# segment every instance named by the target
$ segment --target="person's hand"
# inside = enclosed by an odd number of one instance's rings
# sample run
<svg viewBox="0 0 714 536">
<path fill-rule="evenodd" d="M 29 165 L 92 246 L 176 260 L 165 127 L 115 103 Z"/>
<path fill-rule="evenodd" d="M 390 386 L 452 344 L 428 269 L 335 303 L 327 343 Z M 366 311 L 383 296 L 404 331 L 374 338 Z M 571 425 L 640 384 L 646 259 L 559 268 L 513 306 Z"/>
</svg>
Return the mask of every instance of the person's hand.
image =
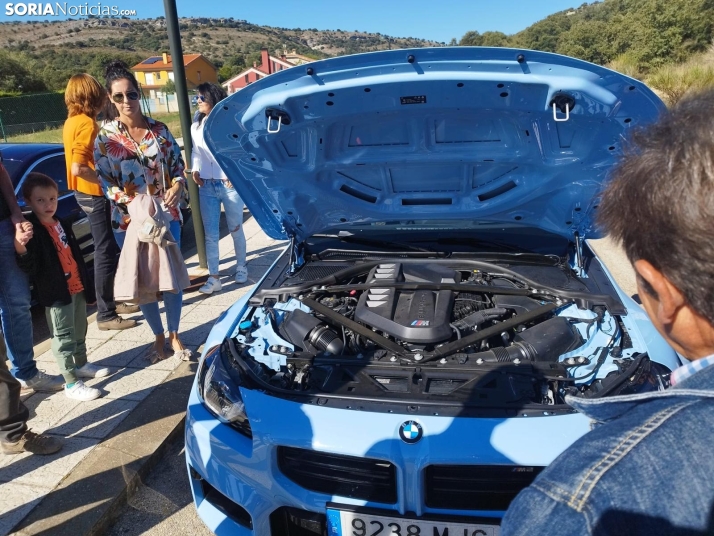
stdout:
<svg viewBox="0 0 714 536">
<path fill-rule="evenodd" d="M 172 208 L 176 207 L 179 202 L 182 185 L 180 182 L 176 182 L 172 187 L 165 191 L 164 197 L 164 201 L 168 208 Z"/>
<path fill-rule="evenodd" d="M 192 174 L 192 178 L 195 183 L 199 186 L 203 186 L 205 182 L 201 179 L 199 171 L 193 171 Z"/>
<path fill-rule="evenodd" d="M 31 223 L 22 217 L 18 218 L 13 215 L 12 219 L 15 226 L 15 238 L 21 245 L 25 246 L 30 240 L 33 236 L 33 227 Z"/>
</svg>

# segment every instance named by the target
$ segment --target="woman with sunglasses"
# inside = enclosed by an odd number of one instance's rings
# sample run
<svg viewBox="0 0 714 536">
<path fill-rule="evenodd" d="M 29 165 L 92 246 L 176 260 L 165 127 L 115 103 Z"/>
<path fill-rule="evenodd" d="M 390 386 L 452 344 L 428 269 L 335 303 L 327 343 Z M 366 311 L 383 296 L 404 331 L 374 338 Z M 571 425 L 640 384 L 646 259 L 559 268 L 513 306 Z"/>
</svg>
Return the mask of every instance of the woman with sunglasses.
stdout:
<svg viewBox="0 0 714 536">
<path fill-rule="evenodd" d="M 198 85 L 198 111 L 197 120 L 192 124 L 191 133 L 193 143 L 192 162 L 192 179 L 199 185 L 200 206 L 205 233 L 205 240 L 209 277 L 206 283 L 198 291 L 202 293 L 210 294 L 221 290 L 219 267 L 219 225 L 222 202 L 229 230 L 233 239 L 236 262 L 235 282 L 240 284 L 245 283 L 248 277 L 246 262 L 246 240 L 242 226 L 243 220 L 243 202 L 223 171 L 207 147 L 204 138 L 204 120 L 216 104 L 228 96 L 220 86 L 207 82 Z"/>
<path fill-rule="evenodd" d="M 97 172 L 105 194 L 113 204 L 112 224 L 119 247 L 123 246 L 126 229 L 130 222 L 126 206 L 138 194 L 146 194 L 156 197 L 171 219 L 170 232 L 180 245 L 180 228 L 183 219 L 178 205 L 185 185 L 183 159 L 178 145 L 165 124 L 143 115 L 140 105 L 140 95 L 136 78 L 122 61 L 114 61 L 105 68 L 106 89 L 109 97 L 109 103 L 106 109 L 106 118 L 97 135 L 94 153 Z M 163 296 L 166 312 L 170 345 L 175 355 L 182 359 L 188 359 L 192 353 L 184 347 L 178 336 L 183 294 L 180 290 L 176 293 L 164 292 Z M 158 302 L 140 304 L 141 311 L 155 336 L 155 341 L 146 357 L 152 362 L 166 358 L 164 330 L 159 312 Z"/>
</svg>

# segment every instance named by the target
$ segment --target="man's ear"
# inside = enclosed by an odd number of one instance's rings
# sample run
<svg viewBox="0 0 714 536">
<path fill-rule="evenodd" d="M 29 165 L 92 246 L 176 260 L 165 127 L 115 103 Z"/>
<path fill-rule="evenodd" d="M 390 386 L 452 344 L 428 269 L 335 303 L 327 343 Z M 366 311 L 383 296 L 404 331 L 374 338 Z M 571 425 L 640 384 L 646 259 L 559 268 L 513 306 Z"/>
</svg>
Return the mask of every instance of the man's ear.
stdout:
<svg viewBox="0 0 714 536">
<path fill-rule="evenodd" d="M 641 259 L 634 262 L 634 268 L 640 278 L 646 282 L 650 289 L 643 289 L 646 293 L 650 290 L 654 291 L 655 295 L 650 297 L 657 303 L 654 311 L 662 325 L 667 325 L 671 324 L 680 308 L 686 304 L 686 300 L 680 290 L 663 274 L 650 263 Z"/>
</svg>

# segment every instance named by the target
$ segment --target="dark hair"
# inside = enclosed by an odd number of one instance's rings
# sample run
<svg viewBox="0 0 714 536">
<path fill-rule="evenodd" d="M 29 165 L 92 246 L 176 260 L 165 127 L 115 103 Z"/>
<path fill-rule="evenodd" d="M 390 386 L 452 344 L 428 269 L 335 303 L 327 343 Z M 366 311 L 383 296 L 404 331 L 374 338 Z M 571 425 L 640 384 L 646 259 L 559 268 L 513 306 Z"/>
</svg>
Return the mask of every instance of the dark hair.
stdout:
<svg viewBox="0 0 714 536">
<path fill-rule="evenodd" d="M 226 91 L 221 87 L 209 82 L 205 82 L 197 86 L 196 90 L 198 94 L 202 94 L 206 101 L 206 102 L 210 104 L 212 108 L 221 101 L 227 97 Z M 200 113 L 196 118 L 199 125 L 205 117 L 206 114 Z"/>
<path fill-rule="evenodd" d="M 714 123 L 714 90 L 683 100 L 656 123 L 635 132 L 602 197 L 599 221 L 617 242 L 621 242 L 631 263 L 641 259 L 649 262 L 680 290 L 692 308 L 714 325 Z M 642 288 L 651 293 L 652 289 Z"/>
<path fill-rule="evenodd" d="M 32 172 L 27 175 L 24 181 L 21 189 L 23 197 L 26 200 L 30 198 L 34 189 L 38 187 L 53 188 L 58 192 L 59 191 L 57 183 L 53 179 L 46 175 L 38 172 Z"/>
<path fill-rule="evenodd" d="M 105 66 L 105 88 L 108 94 L 111 95 L 111 86 L 116 81 L 126 79 L 132 84 L 135 90 L 141 94 L 138 81 L 134 75 L 123 61 L 119 60 L 114 60 Z M 112 102 L 110 96 L 107 100 L 104 110 L 104 115 L 105 119 L 111 120 L 115 119 L 118 115 L 116 108 Z"/>
</svg>

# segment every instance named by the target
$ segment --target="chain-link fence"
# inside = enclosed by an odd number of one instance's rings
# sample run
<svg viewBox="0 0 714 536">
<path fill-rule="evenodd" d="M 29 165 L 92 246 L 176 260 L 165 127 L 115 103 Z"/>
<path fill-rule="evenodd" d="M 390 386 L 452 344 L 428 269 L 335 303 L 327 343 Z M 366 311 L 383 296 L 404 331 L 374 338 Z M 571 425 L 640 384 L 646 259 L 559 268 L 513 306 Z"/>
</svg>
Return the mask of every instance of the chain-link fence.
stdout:
<svg viewBox="0 0 714 536">
<path fill-rule="evenodd" d="M 44 93 L 0 98 L 0 140 L 7 142 L 8 138 L 16 135 L 43 131 L 62 127 L 67 117 L 67 111 L 63 93 Z M 159 99 L 148 99 L 142 93 L 142 112 L 147 115 L 157 112 L 177 111 L 174 94 L 173 101 L 167 102 L 166 97 Z"/>
<path fill-rule="evenodd" d="M 64 123 L 67 113 L 63 93 L 45 93 L 10 97 L 0 98 L 0 134 L 6 142 L 8 136 L 45 130 L 49 128 L 58 128 Z"/>
</svg>

